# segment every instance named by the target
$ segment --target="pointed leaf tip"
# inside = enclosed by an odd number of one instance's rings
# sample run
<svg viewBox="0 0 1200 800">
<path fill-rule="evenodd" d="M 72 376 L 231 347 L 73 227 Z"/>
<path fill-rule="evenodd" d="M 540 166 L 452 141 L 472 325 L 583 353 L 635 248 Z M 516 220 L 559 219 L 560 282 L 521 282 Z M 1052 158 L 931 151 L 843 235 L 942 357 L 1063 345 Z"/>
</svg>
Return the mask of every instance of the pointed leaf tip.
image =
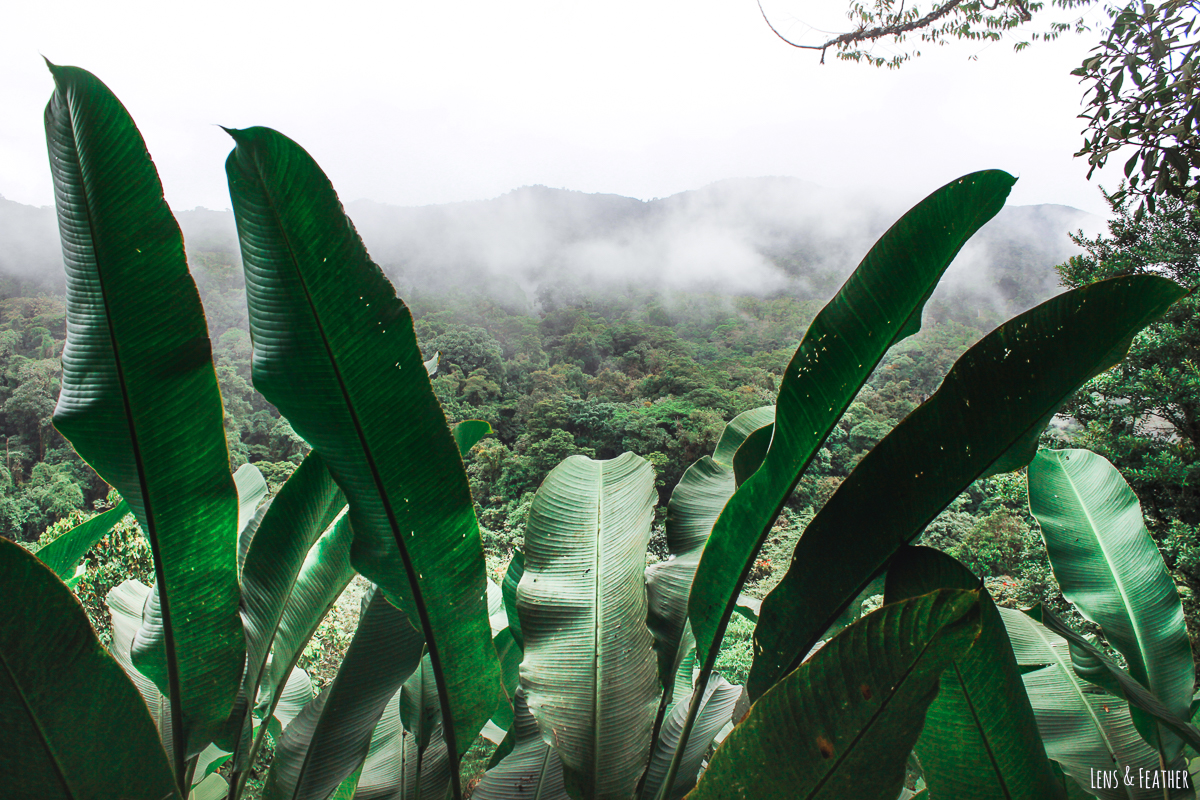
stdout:
<svg viewBox="0 0 1200 800">
<path fill-rule="evenodd" d="M 234 140 L 236 144 L 240 145 L 248 142 L 249 138 L 247 134 L 248 129 L 231 128 L 220 125 L 218 126 L 224 131 Z"/>
</svg>

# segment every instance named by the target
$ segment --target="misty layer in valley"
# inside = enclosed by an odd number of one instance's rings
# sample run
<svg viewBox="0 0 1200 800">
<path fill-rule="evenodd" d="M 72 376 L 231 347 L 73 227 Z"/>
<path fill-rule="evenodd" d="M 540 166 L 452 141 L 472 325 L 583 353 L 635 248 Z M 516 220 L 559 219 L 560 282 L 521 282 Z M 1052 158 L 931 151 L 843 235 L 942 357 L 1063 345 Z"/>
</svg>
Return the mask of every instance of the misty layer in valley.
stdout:
<svg viewBox="0 0 1200 800">
<path fill-rule="evenodd" d="M 655 296 L 669 309 L 681 294 L 827 301 L 873 242 L 904 209 L 869 195 L 838 192 L 795 178 L 731 179 L 655 201 L 534 186 L 521 188 L 491 200 L 418 207 L 396 207 L 363 200 L 348 204 L 347 211 L 371 253 L 407 301 L 465 294 L 483 295 L 510 311 L 536 314 L 559 306 L 634 293 Z M 967 244 L 937 290 L 928 309 L 934 320 L 951 319 L 988 328 L 1060 292 L 1053 267 L 1078 251 L 1067 235 L 1081 228 L 1089 234 L 1101 228 L 1101 218 L 1064 205 L 1008 206 Z M 7 295 L 61 291 L 63 278 L 54 209 L 27 206 L 0 199 L 0 276 L 16 283 Z M 197 209 L 176 213 L 190 253 L 224 253 L 238 265 L 236 230 L 231 212 Z"/>
<path fill-rule="evenodd" d="M 570 454 L 609 459 L 629 450 L 652 461 L 662 508 L 686 466 L 712 451 L 726 420 L 774 401 L 783 369 L 811 321 L 873 243 L 904 210 L 864 195 L 839 194 L 796 179 L 734 179 L 652 202 L 533 186 L 491 200 L 412 208 L 357 201 L 346 209 L 371 253 L 412 309 L 423 354 L 442 358 L 432 384 L 449 420 L 485 419 L 494 429 L 465 459 L 491 569 L 499 570 L 521 543 L 532 495 L 550 470 Z M 988 329 L 1060 291 L 1055 266 L 1077 252 L 1067 233 L 1098 228 L 1100 219 L 1066 206 L 1007 207 L 967 244 L 927 306 L 924 330 L 891 349 L 819 453 L 783 514 L 748 587 L 759 595 L 769 589 L 799 531 L 869 449 L 933 391 L 956 358 Z M 0 470 L 0 535 L 27 542 L 44 541 L 115 499 L 52 427 L 66 329 L 62 263 L 54 208 L 34 208 L 0 199 L 0 424 L 6 456 Z M 309 448 L 253 387 L 244 285 L 232 213 L 196 209 L 177 213 L 205 309 L 224 403 L 231 468 L 253 462 L 274 489 L 281 485 Z M 966 559 L 982 575 L 1012 575 L 1036 543 L 1024 508 L 995 487 L 976 486 L 928 528 L 927 540 Z M 101 552 L 82 595 L 100 620 L 109 583 L 122 580 L 141 538 L 123 534 L 111 543 L 112 570 Z"/>
</svg>

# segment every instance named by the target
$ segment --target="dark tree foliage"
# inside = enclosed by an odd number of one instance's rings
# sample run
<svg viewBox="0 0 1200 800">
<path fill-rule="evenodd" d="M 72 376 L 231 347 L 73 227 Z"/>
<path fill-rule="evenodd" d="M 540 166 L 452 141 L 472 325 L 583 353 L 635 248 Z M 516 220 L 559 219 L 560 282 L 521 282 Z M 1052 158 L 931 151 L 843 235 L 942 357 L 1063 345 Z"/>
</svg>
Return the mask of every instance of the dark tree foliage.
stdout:
<svg viewBox="0 0 1200 800">
<path fill-rule="evenodd" d="M 1198 299 L 1193 294 L 1177 302 L 1161 321 L 1153 324 L 1135 338 L 1127 358 L 1118 366 L 1096 378 L 1063 409 L 1084 425 L 1081 441 L 1116 464 L 1140 498 L 1146 515 L 1162 529 L 1177 520 L 1191 526 L 1200 524 L 1200 324 Z M 1185 200 L 1166 199 L 1159 203 L 1155 213 L 1137 217 L 1128 201 L 1108 200 L 1116 217 L 1109 223 L 1109 236 L 1074 238 L 1087 252 L 1058 267 L 1064 286 L 1076 287 L 1114 276 L 1141 273 L 1162 274 L 1189 288 L 1200 284 L 1200 214 L 1194 194 Z"/>
<path fill-rule="evenodd" d="M 1036 0 L 997 0 L 991 4 L 978 0 L 946 0 L 929 3 L 909 3 L 904 0 L 854 0 L 847 5 L 846 16 L 853 29 L 816 43 L 801 43 L 791 40 L 778 30 L 764 10 L 764 18 L 779 38 L 795 47 L 821 51 L 822 64 L 827 50 L 833 50 L 838 58 L 894 68 L 920 55 L 920 50 L 906 46 L 909 41 L 941 45 L 957 39 L 986 42 L 999 41 L 1007 35 L 1020 32 L 1021 27 L 1046 11 L 1047 3 Z M 1069 30 L 1087 30 L 1081 19 L 1071 23 L 1056 21 L 1017 40 L 1014 49 L 1022 50 L 1032 41 L 1049 41 Z M 1050 0 L 1050 8 L 1076 9 L 1091 5 L 1098 0 Z M 902 46 L 888 50 L 888 56 L 880 56 L 872 46 L 881 41 Z"/>
<path fill-rule="evenodd" d="M 1200 187 L 1200 124 L 1196 49 L 1200 46 L 1200 3 L 1195 0 L 1170 0 L 1158 4 L 1140 0 L 1120 9 L 1109 9 L 1112 24 L 1104 40 L 1074 73 L 1090 83 L 1084 117 L 1088 122 L 1084 144 L 1077 156 L 1087 156 L 1092 172 L 1128 146 L 1135 149 L 1123 167 L 1129 183 L 1113 196 L 1118 202 L 1128 195 L 1145 198 L 1136 213 L 1152 210 L 1156 194 L 1181 198 Z"/>
</svg>

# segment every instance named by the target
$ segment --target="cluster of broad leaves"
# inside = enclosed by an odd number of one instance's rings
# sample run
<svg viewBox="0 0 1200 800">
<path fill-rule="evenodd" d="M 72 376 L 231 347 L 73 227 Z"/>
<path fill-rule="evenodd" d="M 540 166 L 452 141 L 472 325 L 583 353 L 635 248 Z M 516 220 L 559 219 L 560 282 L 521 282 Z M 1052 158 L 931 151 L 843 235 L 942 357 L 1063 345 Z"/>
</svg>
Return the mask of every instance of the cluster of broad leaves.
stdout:
<svg viewBox="0 0 1200 800">
<path fill-rule="evenodd" d="M 905 769 L 915 751 L 928 798 L 1072 797 L 1096 768 L 1174 766 L 1200 735 L 1189 723 L 1193 669 L 1178 598 L 1128 489 L 1108 463 L 1082 452 L 1035 454 L 1039 432 L 1068 395 L 1121 357 L 1131 337 L 1183 294 L 1173 282 L 1149 275 L 1115 279 L 1061 295 L 994 330 L 956 362 L 939 390 L 871 451 L 806 528 L 785 579 L 761 603 L 740 594 L 758 551 L 811 459 L 890 346 L 918 329 L 924 304 L 963 243 L 1001 208 L 1014 179 L 995 170 L 964 176 L 933 193 L 888 230 L 813 323 L 788 366 L 776 404 L 732 419 L 714 452 L 688 468 L 667 506 L 668 560 L 645 567 L 656 496 L 652 466 L 632 453 L 605 462 L 572 456 L 550 473 L 532 502 L 525 545 L 500 586 L 490 584 L 461 456 L 490 431 L 484 422 L 447 425 L 416 343 L 411 314 L 366 252 L 324 174 L 299 146 L 268 128 L 229 131 L 236 145 L 226 164 L 246 275 L 255 384 L 313 449 L 274 498 L 253 466 L 230 474 L 209 339 L 180 234 L 140 135 L 122 105 L 92 74 L 52 66 L 56 87 L 45 117 L 67 273 L 69 328 L 55 426 L 122 497 L 154 550 L 155 585 L 128 581 L 110 593 L 114 645 L 103 649 L 64 582 L 125 507 L 80 525 L 37 554 L 0 541 L 0 590 L 12 615 L 0 630 L 0 769 L 10 796 L 89 798 L 239 797 L 266 738 L 276 742 L 265 798 L 459 798 L 459 762 L 480 732 L 498 745 L 473 798 L 748 797 L 894 798 L 907 795 Z M 1128 669 L 1048 616 L 997 609 L 974 576 L 947 555 L 907 545 L 973 480 L 1030 465 L 1031 496 L 1065 594 L 1104 631 Z M 338 676 L 319 695 L 296 662 L 318 625 L 356 572 L 372 583 Z M 714 671 L 719 644 L 733 612 L 757 619 L 754 664 L 746 687 L 732 686 Z M 885 606 L 859 620 L 849 611 L 885 577 Z"/>
</svg>

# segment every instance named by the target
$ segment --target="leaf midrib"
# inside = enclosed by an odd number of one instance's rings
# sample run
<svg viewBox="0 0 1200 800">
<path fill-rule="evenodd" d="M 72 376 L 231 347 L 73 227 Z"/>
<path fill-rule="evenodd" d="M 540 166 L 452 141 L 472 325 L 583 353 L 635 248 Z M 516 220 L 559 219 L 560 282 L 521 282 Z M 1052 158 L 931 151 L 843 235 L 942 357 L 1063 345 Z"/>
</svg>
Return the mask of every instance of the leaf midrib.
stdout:
<svg viewBox="0 0 1200 800">
<path fill-rule="evenodd" d="M 170 592 L 157 531 L 156 518 L 146 476 L 146 468 L 135 426 L 130 395 L 116 335 L 113 328 L 113 319 L 98 250 L 93 211 L 85 185 L 81 199 L 87 224 L 89 242 L 94 262 L 96 282 L 99 286 L 104 316 L 130 439 L 147 528 L 146 534 L 151 543 L 159 597 L 160 613 L 163 623 L 164 647 L 168 674 L 169 706 L 172 728 L 174 772 L 177 780 L 182 783 L 184 763 L 186 759 L 186 737 L 182 717 L 182 690 L 169 597 Z M 78 144 L 79 136 L 75 126 L 76 118 L 72 105 L 64 94 L 56 87 L 56 92 L 63 100 L 63 107 L 68 117 L 72 136 L 69 153 L 77 166 L 81 184 L 86 184 L 83 164 L 79 156 Z"/>
<path fill-rule="evenodd" d="M 1041 626 L 1037 624 L 1032 624 L 1034 620 L 1028 620 L 1028 626 L 1050 653 L 1055 665 L 1063 674 L 1067 683 L 1073 691 L 1092 722 L 1092 727 L 1096 730 L 1103 745 L 1114 763 L 1121 763 L 1117 757 L 1117 753 L 1107 733 L 1081 689 L 1079 683 L 1076 679 L 1073 667 L 1064 662 L 1053 641 L 1047 638 Z M 1135 796 L 1126 788 L 1126 793 L 1131 799 Z M 1023 612 L 1016 612 L 1024 617 Z"/>
<path fill-rule="evenodd" d="M 289 229 L 282 224 L 277 210 L 278 206 L 265 179 L 256 170 L 262 190 L 269 200 L 269 213 L 277 225 L 303 292 L 305 300 L 319 335 L 366 461 L 369 473 L 374 483 L 407 574 L 418 616 L 421 622 L 431 660 L 443 717 L 442 730 L 452 767 L 452 773 L 456 774 L 459 759 L 453 719 L 448 702 L 448 688 L 445 684 L 437 644 L 434 640 L 432 624 L 411 557 L 403 543 L 397 519 L 357 413 L 328 337 L 289 235 Z"/>
<path fill-rule="evenodd" d="M 1062 458 L 1059 456 L 1055 459 L 1077 501 L 1078 505 L 1085 517 L 1090 533 L 1097 544 L 1103 556 L 1103 563 L 1118 592 L 1123 607 L 1131 625 L 1148 682 L 1152 682 L 1150 676 L 1150 666 L 1146 657 L 1147 649 L 1143 627 L 1140 623 L 1128 590 L 1121 575 L 1113 566 L 1113 557 L 1085 500 L 1069 469 L 1062 462 Z M 1146 687 L 1153 691 L 1155 686 Z"/>
<path fill-rule="evenodd" d="M 952 665 L 956 677 L 959 683 L 970 714 L 990 764 L 1006 800 L 1012 800 L 1006 777 L 997 760 L 992 748 L 991 743 L 985 731 L 965 679 L 962 674 L 958 660 L 956 658 Z"/>
<path fill-rule="evenodd" d="M 873 727 L 883 716 L 885 711 L 908 679 L 945 628 L 958 620 L 950 620 L 941 625 L 935 633 L 922 646 L 910 665 L 895 682 L 876 710 L 831 765 L 810 792 L 805 795 L 805 800 L 810 800 L 818 795 L 823 787 L 838 771 L 841 764 L 850 757 L 859 741 L 868 734 Z"/>
<path fill-rule="evenodd" d="M 6 652 L 0 647 L 0 664 L 2 664 L 10 682 L 16 690 L 29 717 L 33 723 L 39 738 L 47 752 L 51 755 L 50 760 L 54 767 L 55 772 L 64 790 L 72 797 L 77 797 L 71 786 L 59 762 L 59 758 L 56 750 L 51 744 L 51 740 L 42 725 L 40 720 L 16 676 L 10 664 Z"/>
</svg>

